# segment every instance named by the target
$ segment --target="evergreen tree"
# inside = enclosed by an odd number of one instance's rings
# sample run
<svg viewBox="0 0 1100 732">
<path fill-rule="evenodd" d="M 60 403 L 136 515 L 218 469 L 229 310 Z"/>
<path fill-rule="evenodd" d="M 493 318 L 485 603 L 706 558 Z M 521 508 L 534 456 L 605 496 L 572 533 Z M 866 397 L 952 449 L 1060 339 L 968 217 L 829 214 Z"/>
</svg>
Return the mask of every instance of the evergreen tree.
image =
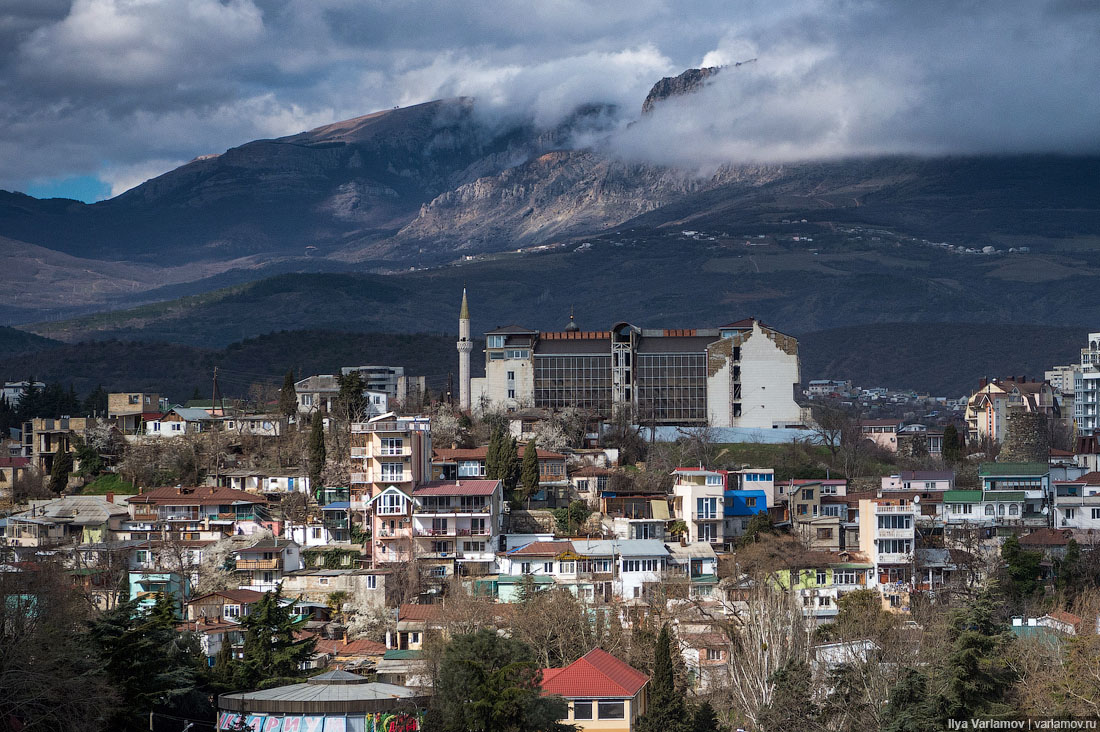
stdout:
<svg viewBox="0 0 1100 732">
<path fill-rule="evenodd" d="M 937 732 L 945 727 L 937 715 L 934 701 L 928 692 L 928 678 L 916 669 L 908 668 L 903 671 L 898 681 L 891 690 L 884 715 L 883 732 Z"/>
<path fill-rule="evenodd" d="M 728 728 L 719 722 L 717 715 L 713 707 L 709 701 L 703 701 L 695 710 L 692 719 L 691 732 L 725 732 Z"/>
<path fill-rule="evenodd" d="M 73 469 L 73 459 L 72 454 L 60 446 L 53 456 L 48 486 L 51 492 L 58 494 L 62 493 L 67 486 L 69 477 Z"/>
<path fill-rule="evenodd" d="M 778 533 L 773 524 L 769 515 L 765 512 L 761 512 L 756 514 L 751 518 L 747 527 L 737 543 L 738 548 L 745 547 L 757 542 L 762 535 L 775 535 Z"/>
<path fill-rule="evenodd" d="M 959 431 L 954 424 L 950 424 L 945 427 L 942 442 L 942 457 L 946 464 L 956 464 L 962 459 L 964 448 Z"/>
<path fill-rule="evenodd" d="M 1011 636 L 996 616 L 995 585 L 984 589 L 962 610 L 956 612 L 952 619 L 951 634 L 952 647 L 941 670 L 943 677 L 943 696 L 936 704 L 946 718 L 964 719 L 982 715 L 997 715 L 1005 713 L 1008 708 L 1002 702 L 1014 679 L 1005 652 L 1011 641 Z"/>
<path fill-rule="evenodd" d="M 339 387 L 336 403 L 337 413 L 346 417 L 351 421 L 358 421 L 366 414 L 368 405 L 367 398 L 363 393 L 365 388 L 359 371 L 351 371 L 338 377 Z"/>
<path fill-rule="evenodd" d="M 501 479 L 504 484 L 504 490 L 508 493 L 515 493 L 520 475 L 520 461 L 516 439 L 503 433 L 501 444 Z"/>
<path fill-rule="evenodd" d="M 321 487 L 321 476 L 325 466 L 327 456 L 326 452 L 323 419 L 320 414 L 314 414 L 312 419 L 311 430 L 308 443 L 309 463 L 309 476 L 312 486 Z"/>
<path fill-rule="evenodd" d="M 1039 588 L 1039 578 L 1042 556 L 1040 552 L 1025 551 L 1021 547 L 1018 539 L 1014 534 L 1007 538 L 1002 546 L 1001 553 L 1002 559 L 1005 563 L 1005 571 L 1010 582 L 1009 594 L 1015 598 L 1027 598 L 1033 596 Z"/>
<path fill-rule="evenodd" d="M 235 677 L 241 687 L 254 688 L 262 682 L 267 686 L 277 685 L 300 675 L 300 667 L 313 655 L 316 639 L 312 636 L 299 640 L 295 639 L 295 634 L 306 622 L 306 618 L 295 619 L 291 614 L 291 606 L 282 604 L 281 590 L 276 590 L 264 594 L 247 616 L 241 619 L 241 625 L 245 630 L 242 659 Z"/>
<path fill-rule="evenodd" d="M 108 408 L 108 392 L 104 389 L 102 385 L 98 385 L 87 397 L 84 401 L 81 411 L 87 416 L 97 416 L 102 417 L 106 415 Z"/>
<path fill-rule="evenodd" d="M 16 410 L 22 420 L 28 420 L 36 417 L 49 416 L 42 413 L 43 409 L 43 403 L 41 393 L 35 382 L 35 378 L 32 376 L 27 379 L 28 385 L 26 389 L 21 394 L 16 405 Z"/>
<path fill-rule="evenodd" d="M 527 444 L 524 451 L 521 468 L 521 483 L 525 498 L 529 498 L 539 491 L 539 465 L 537 453 L 536 442 L 533 437 Z"/>
<path fill-rule="evenodd" d="M 175 708 L 174 704 L 195 691 L 196 661 L 193 646 L 183 645 L 176 630 L 175 603 L 171 595 L 158 595 L 155 605 L 148 611 L 142 611 L 136 600 L 124 602 L 97 617 L 90 625 L 88 635 L 92 650 L 120 697 L 106 728 L 125 732 L 147 729 L 149 712 Z"/>
<path fill-rule="evenodd" d="M 1081 554 L 1079 546 L 1075 539 L 1071 538 L 1067 544 L 1065 554 L 1058 566 L 1055 587 L 1066 596 L 1067 601 L 1072 601 L 1081 588 L 1080 586 L 1083 580 L 1083 573 L 1081 563 Z"/>
<path fill-rule="evenodd" d="M 813 697 L 813 690 L 811 684 L 812 671 L 805 661 L 790 658 L 772 677 L 773 689 L 770 702 L 761 709 L 757 718 L 758 728 L 764 732 L 787 732 L 791 730 L 810 730 L 817 726 L 820 714 L 818 706 Z"/>
<path fill-rule="evenodd" d="M 530 647 L 515 639 L 500 636 L 491 630 L 483 629 L 473 634 L 455 636 L 448 644 L 443 653 L 424 727 L 435 732 L 565 732 L 573 727 L 558 722 L 568 713 L 567 703 L 559 697 L 542 696 L 540 686 L 541 672 Z"/>
<path fill-rule="evenodd" d="M 486 477 L 490 479 L 503 479 L 502 468 L 502 451 L 501 446 L 504 439 L 503 431 L 496 427 L 491 430 L 487 448 L 485 465 Z"/>
<path fill-rule="evenodd" d="M 196 386 L 193 390 L 193 392 L 190 398 L 190 401 L 196 401 L 194 402 L 203 401 L 204 397 L 200 389 Z"/>
<path fill-rule="evenodd" d="M 655 644 L 653 673 L 649 687 L 649 701 L 646 713 L 638 719 L 636 728 L 640 732 L 691 732 L 691 720 L 687 713 L 684 694 L 676 690 L 672 657 L 672 642 L 667 623 L 662 627 Z"/>
<path fill-rule="evenodd" d="M 294 417 L 297 413 L 297 400 L 293 370 L 288 370 L 284 378 L 283 384 L 280 390 L 278 406 L 280 414 L 287 418 Z"/>
</svg>

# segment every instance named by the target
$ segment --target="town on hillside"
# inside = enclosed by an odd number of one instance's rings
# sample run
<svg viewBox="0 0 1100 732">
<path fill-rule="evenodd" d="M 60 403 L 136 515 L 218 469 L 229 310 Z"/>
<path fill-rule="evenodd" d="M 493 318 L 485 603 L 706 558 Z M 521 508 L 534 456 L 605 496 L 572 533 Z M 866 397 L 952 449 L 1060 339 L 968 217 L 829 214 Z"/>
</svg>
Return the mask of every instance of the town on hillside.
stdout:
<svg viewBox="0 0 1100 732">
<path fill-rule="evenodd" d="M 0 396 L 0 674 L 11 679 L 0 702 L 0 730 L 231 730 L 238 732 L 488 731 L 933 730 L 960 719 L 1096 718 L 1100 686 L 1100 333 L 1091 333 L 1077 364 L 1053 365 L 1041 376 L 975 374 L 971 394 L 936 396 L 801 374 L 798 339 L 751 317 L 713 327 L 689 323 L 677 329 L 569 322 L 558 332 L 510 324 L 483 329 L 485 348 L 474 356 L 471 303 L 464 290 L 459 307 L 456 380 L 433 392 L 413 368 L 333 364 L 328 374 L 259 374 L 245 389 L 213 373 L 210 393 L 182 402 L 148 391 L 84 393 L 12 373 Z M 474 357 L 484 360 L 484 377 L 472 377 Z"/>
</svg>

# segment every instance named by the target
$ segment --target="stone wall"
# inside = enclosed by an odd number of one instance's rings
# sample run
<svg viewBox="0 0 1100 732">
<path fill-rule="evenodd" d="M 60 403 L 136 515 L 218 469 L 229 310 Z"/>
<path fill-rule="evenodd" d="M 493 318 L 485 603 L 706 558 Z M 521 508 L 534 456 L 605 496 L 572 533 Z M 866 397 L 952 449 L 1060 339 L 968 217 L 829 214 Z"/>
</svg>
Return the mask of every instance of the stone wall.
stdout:
<svg viewBox="0 0 1100 732">
<path fill-rule="evenodd" d="M 1039 412 L 1012 411 L 1006 416 L 1006 432 L 1004 442 L 997 458 L 999 462 L 1037 462 L 1046 463 L 1049 459 L 1050 442 L 1046 415 Z"/>
</svg>

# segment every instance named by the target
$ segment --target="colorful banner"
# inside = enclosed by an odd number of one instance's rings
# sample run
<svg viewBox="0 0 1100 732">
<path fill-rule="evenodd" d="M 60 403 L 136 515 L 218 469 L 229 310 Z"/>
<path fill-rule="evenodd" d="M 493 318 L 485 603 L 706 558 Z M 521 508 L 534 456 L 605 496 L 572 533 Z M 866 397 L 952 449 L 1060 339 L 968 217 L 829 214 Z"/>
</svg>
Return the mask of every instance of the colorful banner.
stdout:
<svg viewBox="0 0 1100 732">
<path fill-rule="evenodd" d="M 301 732 L 323 732 L 323 725 L 326 717 L 316 716 L 307 716 L 303 718 L 303 724 L 301 728 Z"/>
<path fill-rule="evenodd" d="M 267 717 L 267 718 L 263 727 L 262 732 L 281 732 L 283 719 L 282 717 Z"/>
<path fill-rule="evenodd" d="M 303 718 L 299 716 L 289 716 L 284 718 L 282 732 L 303 732 L 304 728 L 303 722 Z"/>
</svg>

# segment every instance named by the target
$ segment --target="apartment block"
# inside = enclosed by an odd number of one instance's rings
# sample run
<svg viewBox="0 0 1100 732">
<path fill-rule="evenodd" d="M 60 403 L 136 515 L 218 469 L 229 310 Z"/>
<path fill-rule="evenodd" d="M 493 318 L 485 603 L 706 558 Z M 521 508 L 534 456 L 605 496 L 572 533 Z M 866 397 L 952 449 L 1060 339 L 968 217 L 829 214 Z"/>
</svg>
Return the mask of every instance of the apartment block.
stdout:
<svg viewBox="0 0 1100 732">
<path fill-rule="evenodd" d="M 350 503 L 352 512 L 366 512 L 369 500 L 388 487 L 393 486 L 410 495 L 414 487 L 430 480 L 432 452 L 429 417 L 399 417 L 387 413 L 364 423 L 352 423 L 350 454 L 353 467 L 350 477 Z"/>
</svg>

